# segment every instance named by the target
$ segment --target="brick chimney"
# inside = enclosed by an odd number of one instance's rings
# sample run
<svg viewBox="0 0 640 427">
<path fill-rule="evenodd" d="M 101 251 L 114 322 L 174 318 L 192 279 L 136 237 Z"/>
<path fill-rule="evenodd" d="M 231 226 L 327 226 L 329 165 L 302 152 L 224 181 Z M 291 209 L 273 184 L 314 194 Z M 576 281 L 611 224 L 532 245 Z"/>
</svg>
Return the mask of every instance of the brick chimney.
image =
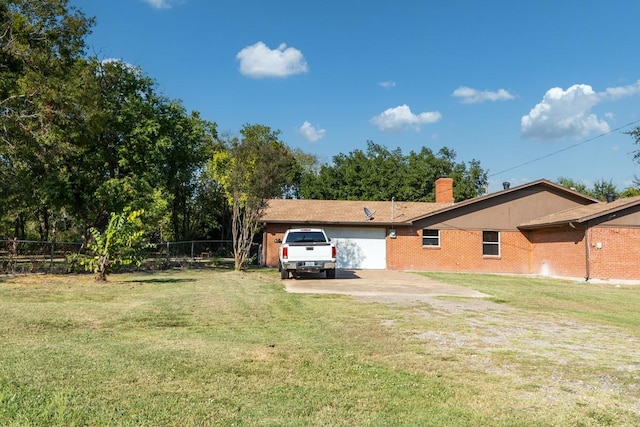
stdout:
<svg viewBox="0 0 640 427">
<path fill-rule="evenodd" d="M 453 178 L 443 177 L 435 180 L 435 197 L 436 203 L 450 204 L 454 204 L 453 193 Z"/>
</svg>

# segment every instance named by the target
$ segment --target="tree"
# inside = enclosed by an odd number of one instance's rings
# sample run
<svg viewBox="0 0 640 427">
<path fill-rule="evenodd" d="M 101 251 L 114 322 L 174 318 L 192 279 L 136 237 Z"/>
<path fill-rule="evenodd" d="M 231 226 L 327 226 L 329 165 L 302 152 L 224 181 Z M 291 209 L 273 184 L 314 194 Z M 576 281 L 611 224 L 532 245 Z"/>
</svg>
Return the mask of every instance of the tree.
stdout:
<svg viewBox="0 0 640 427">
<path fill-rule="evenodd" d="M 559 177 L 556 181 L 556 183 L 562 186 L 584 194 L 588 194 L 588 188 L 584 183 L 580 183 L 570 178 L 566 177 Z"/>
<path fill-rule="evenodd" d="M 140 69 L 119 61 L 102 61 L 84 56 L 85 39 L 94 22 L 64 0 L 12 0 L 0 2 L 0 176 L 0 232 L 24 238 L 37 232 L 41 240 L 56 239 L 56 223 L 71 221 L 75 227 L 67 232 L 66 238 L 80 238 L 91 227 L 104 228 L 109 220 L 109 213 L 122 211 L 126 207 L 145 209 L 147 226 L 167 238 L 176 239 L 192 238 L 209 232 L 198 228 L 203 223 L 198 206 L 198 179 L 210 158 L 217 136 L 215 124 L 202 119 L 197 112 L 188 113 L 180 101 L 167 98 L 158 92 L 156 83 Z"/>
<path fill-rule="evenodd" d="M 24 236 L 26 222 L 31 215 L 42 218 L 45 225 L 41 230 L 41 237 L 48 237 L 48 222 L 56 207 L 61 205 L 59 166 L 61 157 L 71 149 L 63 131 L 74 106 L 74 97 L 79 91 L 75 79 L 86 64 L 82 57 L 85 45 L 84 39 L 94 22 L 69 5 L 67 0 L 12 0 L 0 3 L 0 115 L 2 122 L 0 129 L 0 195 L 3 201 L 4 213 L 13 217 L 16 236 Z M 31 191 L 25 193 L 27 186 Z"/>
<path fill-rule="evenodd" d="M 235 137 L 222 141 L 213 157 L 210 167 L 214 177 L 224 188 L 232 213 L 232 234 L 235 270 L 242 270 L 248 257 L 254 237 L 260 226 L 260 219 L 267 205 L 267 199 L 281 197 L 293 181 L 295 170 L 295 160 L 290 150 L 279 138 L 280 132 L 271 130 L 268 126 L 247 124 L 240 131 L 241 138 Z"/>
<path fill-rule="evenodd" d="M 292 148 L 291 152 L 294 158 L 293 171 L 293 180 L 290 186 L 286 188 L 283 194 L 283 198 L 288 198 L 297 199 L 301 197 L 300 191 L 306 176 L 314 175 L 318 173 L 321 166 L 316 155 L 309 153 L 307 153 L 298 148 Z"/>
<path fill-rule="evenodd" d="M 640 126 L 633 130 L 626 133 L 631 136 L 635 139 L 634 144 L 636 145 L 640 145 Z M 640 149 L 634 151 L 634 160 L 638 163 L 640 163 Z"/>
<path fill-rule="evenodd" d="M 67 128 L 67 139 L 74 149 L 64 156 L 59 168 L 63 177 L 60 192 L 68 195 L 66 202 L 69 210 L 87 226 L 104 227 L 109 219 L 109 212 L 118 212 L 128 206 L 134 209 L 145 209 L 148 224 L 166 237 L 176 239 L 192 237 L 190 218 L 197 174 L 206 164 L 217 136 L 215 124 L 201 119 L 197 112 L 187 113 L 180 101 L 169 99 L 158 93 L 156 83 L 140 69 L 119 61 L 103 61 L 91 60 L 82 82 L 83 93 L 77 102 L 79 111 L 75 125 Z"/>
<path fill-rule="evenodd" d="M 483 193 L 487 182 L 487 174 L 474 159 L 468 164 L 455 161 L 456 151 L 444 147 L 435 154 L 428 148 L 424 147 L 418 152 L 412 151 L 405 156 L 400 149 L 390 150 L 369 140 L 366 151 L 357 149 L 347 155 L 341 154 L 334 156 L 332 165 L 323 165 L 317 173 L 307 173 L 303 178 L 300 191 L 302 197 L 311 199 L 346 200 L 380 200 L 429 201 L 435 201 L 435 182 L 439 177 L 448 176 L 454 179 L 454 198 L 459 201 L 478 196 Z"/>
<path fill-rule="evenodd" d="M 572 179 L 565 177 L 560 177 L 555 181 L 559 184 L 565 187 L 592 197 L 601 201 L 606 201 L 611 194 L 616 198 L 622 195 L 611 181 L 600 180 L 594 181 L 593 187 L 589 188 L 586 184 L 578 182 Z"/>
<path fill-rule="evenodd" d="M 607 201 L 611 194 L 616 199 L 619 195 L 617 189 L 611 181 L 599 180 L 594 183 L 593 188 L 588 191 L 587 194 L 601 201 Z"/>
<path fill-rule="evenodd" d="M 93 257 L 86 257 L 80 261 L 89 271 L 94 271 L 96 281 L 106 281 L 108 273 L 115 267 L 134 263 L 139 266 L 143 259 L 143 251 L 147 246 L 144 242 L 144 233 L 139 219 L 144 212 L 143 210 L 132 211 L 125 209 L 121 214 L 112 213 L 106 229 L 102 232 L 93 227 L 89 230 L 94 240 L 87 244 L 89 250 L 93 253 Z"/>
<path fill-rule="evenodd" d="M 626 188 L 620 193 L 620 197 L 630 197 L 639 196 L 640 194 L 640 179 L 636 175 L 631 185 Z"/>
</svg>

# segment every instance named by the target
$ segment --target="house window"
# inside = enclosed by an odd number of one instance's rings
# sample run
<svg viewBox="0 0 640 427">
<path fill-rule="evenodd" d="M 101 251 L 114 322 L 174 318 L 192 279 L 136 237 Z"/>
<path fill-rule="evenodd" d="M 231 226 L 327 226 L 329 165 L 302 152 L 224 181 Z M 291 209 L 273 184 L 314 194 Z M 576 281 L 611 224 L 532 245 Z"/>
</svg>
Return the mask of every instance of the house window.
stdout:
<svg viewBox="0 0 640 427">
<path fill-rule="evenodd" d="M 435 229 L 422 229 L 422 246 L 440 247 L 440 239 L 439 230 Z"/>
<path fill-rule="evenodd" d="M 483 243 L 482 241 L 483 256 L 500 256 L 500 236 L 498 231 L 483 231 Z"/>
</svg>

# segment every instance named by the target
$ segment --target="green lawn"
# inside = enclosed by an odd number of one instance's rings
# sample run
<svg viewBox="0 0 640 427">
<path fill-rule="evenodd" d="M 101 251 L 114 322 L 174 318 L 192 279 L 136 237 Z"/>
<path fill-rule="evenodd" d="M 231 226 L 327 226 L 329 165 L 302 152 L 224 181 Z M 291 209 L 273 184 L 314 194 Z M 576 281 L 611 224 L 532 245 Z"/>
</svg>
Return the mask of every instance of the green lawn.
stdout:
<svg viewBox="0 0 640 427">
<path fill-rule="evenodd" d="M 474 300 L 440 299 L 433 303 L 383 304 L 362 301 L 345 296 L 286 294 L 275 270 L 261 270 L 242 274 L 212 269 L 110 276 L 110 283 L 96 284 L 90 276 L 34 276 L 0 279 L 0 426 L 109 426 L 167 425 L 186 426 L 219 425 L 305 426 L 310 425 L 522 426 L 565 425 L 569 426 L 640 425 L 640 287 L 611 287 L 487 275 L 439 275 L 431 277 L 468 286 L 494 296 L 483 306 Z"/>
</svg>

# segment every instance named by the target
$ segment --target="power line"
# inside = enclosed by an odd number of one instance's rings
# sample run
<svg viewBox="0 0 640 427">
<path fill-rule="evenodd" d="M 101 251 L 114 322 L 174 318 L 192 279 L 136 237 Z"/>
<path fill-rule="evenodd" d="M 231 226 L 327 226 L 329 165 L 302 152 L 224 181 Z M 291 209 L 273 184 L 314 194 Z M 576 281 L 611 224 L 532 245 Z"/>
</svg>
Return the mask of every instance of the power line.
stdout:
<svg viewBox="0 0 640 427">
<path fill-rule="evenodd" d="M 492 174 L 489 174 L 488 177 L 492 177 L 533 163 L 553 156 L 562 152 L 567 151 L 571 149 L 600 138 L 622 129 L 633 125 L 640 122 L 640 120 L 634 121 L 611 130 L 607 132 L 582 141 L 558 150 L 537 158 L 528 161 Z"/>
</svg>

